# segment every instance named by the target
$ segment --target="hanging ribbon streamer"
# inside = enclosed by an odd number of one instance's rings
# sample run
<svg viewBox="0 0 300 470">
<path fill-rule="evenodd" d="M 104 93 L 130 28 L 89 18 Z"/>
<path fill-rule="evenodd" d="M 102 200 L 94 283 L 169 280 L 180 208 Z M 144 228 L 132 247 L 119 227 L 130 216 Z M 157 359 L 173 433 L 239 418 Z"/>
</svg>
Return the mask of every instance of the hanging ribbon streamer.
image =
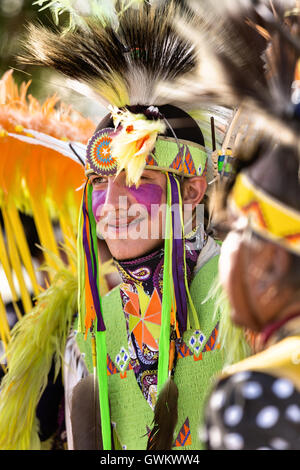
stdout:
<svg viewBox="0 0 300 470">
<path fill-rule="evenodd" d="M 77 300 L 78 308 L 78 330 L 81 334 L 85 332 L 84 326 L 87 313 L 86 310 L 86 301 L 85 286 L 86 282 L 85 263 L 85 252 L 83 244 L 83 212 L 81 208 L 79 215 L 78 225 L 77 246 L 77 261 L 78 283 L 78 296 Z M 83 199 L 85 195 L 83 193 L 81 207 L 82 208 L 83 204 Z"/>
<path fill-rule="evenodd" d="M 185 255 L 183 216 L 183 209 L 179 182 L 175 175 L 166 172 L 167 180 L 167 207 L 165 225 L 163 288 L 162 311 L 161 330 L 159 344 L 158 379 L 158 395 L 169 376 L 170 336 L 170 329 L 172 311 L 176 313 L 176 318 L 175 325 L 178 324 L 178 332 L 181 336 L 186 330 L 188 325 L 188 310 L 187 306 L 189 302 L 195 325 L 200 327 L 197 314 L 190 295 L 188 286 Z"/>
<path fill-rule="evenodd" d="M 179 182 L 175 176 L 170 174 L 169 177 L 171 188 L 172 214 L 172 230 L 173 234 L 172 247 L 172 271 L 175 295 L 177 314 L 177 318 L 180 335 L 181 335 L 187 330 L 187 300 L 185 282 L 185 275 L 184 270 L 185 266 L 184 259 L 184 243 L 182 221 L 182 208 L 179 196 L 180 190 Z"/>
<path fill-rule="evenodd" d="M 96 369 L 99 386 L 99 396 L 103 450 L 111 450 L 111 429 L 108 391 L 107 366 L 106 330 L 103 318 L 101 304 L 101 300 L 99 288 L 99 266 L 96 227 L 96 222 L 92 214 L 92 186 L 87 182 L 84 191 L 82 209 L 82 219 L 80 223 L 82 226 L 82 241 L 84 248 L 85 292 L 87 315 L 85 322 L 85 326 L 91 327 L 94 322 L 95 332 L 94 331 L 96 347 Z"/>
<path fill-rule="evenodd" d="M 88 278 L 91 290 L 93 302 L 93 305 L 97 319 L 97 331 L 104 331 L 105 329 L 102 312 L 101 310 L 100 299 L 98 288 L 98 281 L 97 277 L 98 273 L 98 255 L 95 249 L 95 244 L 93 241 L 91 230 L 91 223 L 93 223 L 93 217 L 89 218 L 88 205 L 89 204 L 88 199 L 91 199 L 91 194 L 92 190 L 91 186 L 87 183 L 84 190 L 83 205 L 82 209 L 83 211 L 83 233 L 82 238 L 85 254 L 85 259 L 87 264 Z"/>
<path fill-rule="evenodd" d="M 189 288 L 187 275 L 186 256 L 186 252 L 184 236 L 185 230 L 184 231 L 183 210 L 183 205 L 181 193 L 179 183 L 177 179 L 176 180 L 178 188 L 179 206 L 182 209 L 179 211 L 179 215 L 181 222 L 183 242 L 183 265 L 184 265 L 183 269 L 185 288 L 184 294 L 186 299 L 188 300 L 188 304 L 190 309 L 190 312 L 187 311 L 186 329 L 191 329 L 192 327 L 196 330 L 200 330 L 200 325 L 198 315 L 193 302 L 190 292 Z M 193 322 L 192 324 L 190 316 L 192 316 Z"/>
<path fill-rule="evenodd" d="M 99 399 L 100 405 L 101 425 L 103 446 L 103 450 L 111 450 L 112 445 L 110 413 L 109 405 L 108 392 L 107 360 L 106 337 L 105 331 L 95 331 L 96 347 L 97 373 L 99 386 Z"/>
<path fill-rule="evenodd" d="M 158 375 L 157 382 L 157 392 L 159 394 L 168 378 L 170 339 L 170 333 L 171 311 L 175 304 L 174 293 L 174 287 L 172 281 L 172 237 L 173 239 L 172 228 L 171 205 L 172 204 L 171 187 L 168 173 L 166 173 L 167 179 L 167 205 L 165 225 L 164 259 L 163 278 L 162 304 L 161 327 L 159 343 Z"/>
</svg>

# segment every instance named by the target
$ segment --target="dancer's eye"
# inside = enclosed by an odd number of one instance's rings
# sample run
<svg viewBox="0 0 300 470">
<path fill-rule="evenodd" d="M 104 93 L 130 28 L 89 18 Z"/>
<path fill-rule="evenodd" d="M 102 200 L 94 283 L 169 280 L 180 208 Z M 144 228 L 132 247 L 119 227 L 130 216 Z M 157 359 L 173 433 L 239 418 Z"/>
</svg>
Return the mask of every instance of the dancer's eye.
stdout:
<svg viewBox="0 0 300 470">
<path fill-rule="evenodd" d="M 93 187 L 94 187 L 101 184 L 106 183 L 107 183 L 108 180 L 107 177 L 99 176 L 90 176 L 89 179 Z"/>
</svg>

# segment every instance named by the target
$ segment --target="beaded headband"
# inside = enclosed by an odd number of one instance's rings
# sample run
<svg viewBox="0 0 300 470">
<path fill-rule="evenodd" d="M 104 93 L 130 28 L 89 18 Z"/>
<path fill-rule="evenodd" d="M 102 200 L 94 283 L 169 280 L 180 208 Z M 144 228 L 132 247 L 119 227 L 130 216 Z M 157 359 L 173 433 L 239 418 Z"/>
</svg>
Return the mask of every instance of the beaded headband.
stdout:
<svg viewBox="0 0 300 470">
<path fill-rule="evenodd" d="M 180 175 L 188 177 L 197 176 L 205 176 L 207 169 L 207 154 L 203 146 L 193 143 L 185 141 L 180 141 L 179 145 L 173 138 L 160 136 L 157 139 L 151 152 L 146 155 L 141 163 L 142 170 L 147 169 L 171 172 Z M 96 132 L 88 142 L 87 149 L 85 171 L 86 175 L 94 172 L 102 176 L 109 176 L 118 174 L 119 164 L 118 156 L 113 156 L 112 149 L 113 141 L 117 135 L 116 131 L 110 127 Z M 131 168 L 129 161 L 125 168 L 129 175 L 129 181 L 136 183 L 139 179 L 135 177 L 136 167 Z M 131 160 L 138 158 L 132 155 Z"/>
<path fill-rule="evenodd" d="M 240 174 L 237 178 L 229 200 L 229 205 L 235 210 L 237 210 L 248 217 L 250 226 L 253 231 L 264 237 L 281 245 L 287 249 L 299 255 L 300 255 L 300 214 L 296 211 L 276 200 L 260 189 L 256 188 L 249 178 L 244 174 Z"/>
</svg>

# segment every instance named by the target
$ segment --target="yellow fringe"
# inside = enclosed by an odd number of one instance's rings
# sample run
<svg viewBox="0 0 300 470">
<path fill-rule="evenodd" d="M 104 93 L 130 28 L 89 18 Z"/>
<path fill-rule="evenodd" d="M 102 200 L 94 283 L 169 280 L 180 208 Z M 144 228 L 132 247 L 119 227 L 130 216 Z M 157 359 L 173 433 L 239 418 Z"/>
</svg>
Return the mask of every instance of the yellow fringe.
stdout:
<svg viewBox="0 0 300 470">
<path fill-rule="evenodd" d="M 7 213 L 8 217 L 16 235 L 15 239 L 23 264 L 26 269 L 30 279 L 32 285 L 33 291 L 36 297 L 40 291 L 35 272 L 32 262 L 32 258 L 24 231 L 23 226 L 20 219 L 19 214 L 14 204 L 10 204 L 8 208 Z"/>
<path fill-rule="evenodd" d="M 8 251 L 12 268 L 16 275 L 18 282 L 20 290 L 20 294 L 24 309 L 27 314 L 32 308 L 32 304 L 30 296 L 24 278 L 22 270 L 22 266 L 15 240 L 15 233 L 8 216 L 6 208 L 2 207 L 2 212 L 7 239 Z"/>
<path fill-rule="evenodd" d="M 2 230 L 0 228 L 0 261 L 2 265 L 9 285 L 11 292 L 13 301 L 17 302 L 18 298 L 18 297 L 16 292 L 14 283 L 10 264 L 3 236 Z"/>
<path fill-rule="evenodd" d="M 11 337 L 9 324 L 7 318 L 5 307 L 1 295 L 0 296 L 0 337 L 3 343 L 3 344 L 6 351 L 7 347 L 9 341 Z M 0 356 L 0 361 L 2 364 L 2 359 Z"/>
<path fill-rule="evenodd" d="M 16 324 L 11 333 L 12 337 L 7 349 L 8 372 L 3 378 L 1 386 L 0 415 L 0 450 L 36 450 L 41 448 L 38 432 L 38 421 L 36 417 L 36 407 L 47 384 L 48 376 L 53 360 L 55 364 L 55 378 L 59 372 L 66 341 L 77 307 L 77 279 L 61 263 L 59 272 L 53 277 L 53 281 L 50 287 L 39 295 L 38 301 L 31 313 L 26 315 Z"/>
</svg>

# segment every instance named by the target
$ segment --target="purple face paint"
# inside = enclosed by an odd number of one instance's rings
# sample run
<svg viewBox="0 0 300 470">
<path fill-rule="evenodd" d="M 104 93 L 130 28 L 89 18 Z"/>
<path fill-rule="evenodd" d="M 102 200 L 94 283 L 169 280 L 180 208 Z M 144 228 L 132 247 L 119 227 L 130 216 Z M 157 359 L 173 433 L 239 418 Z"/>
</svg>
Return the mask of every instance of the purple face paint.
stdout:
<svg viewBox="0 0 300 470">
<path fill-rule="evenodd" d="M 96 222 L 99 222 L 100 217 L 101 213 L 101 209 L 102 207 L 105 203 L 107 192 L 106 190 L 93 190 L 92 195 L 92 209 Z"/>
<path fill-rule="evenodd" d="M 142 184 L 137 188 L 133 186 L 127 189 L 134 197 L 138 203 L 145 206 L 149 215 L 151 214 L 151 207 L 152 205 L 156 206 L 157 211 L 161 202 L 163 191 L 159 185 L 147 183 L 146 184 Z"/>
<path fill-rule="evenodd" d="M 134 186 L 125 189 L 134 197 L 138 204 L 145 206 L 147 211 L 150 216 L 152 207 L 152 216 L 157 212 L 158 212 L 159 206 L 161 202 L 163 190 L 158 184 L 142 184 L 137 188 Z M 105 203 L 107 195 L 107 190 L 98 190 L 94 189 L 92 195 L 92 206 L 93 214 L 97 223 L 98 223 L 101 215 L 101 211 L 102 207 Z M 153 209 L 156 209 L 154 213 Z"/>
</svg>

